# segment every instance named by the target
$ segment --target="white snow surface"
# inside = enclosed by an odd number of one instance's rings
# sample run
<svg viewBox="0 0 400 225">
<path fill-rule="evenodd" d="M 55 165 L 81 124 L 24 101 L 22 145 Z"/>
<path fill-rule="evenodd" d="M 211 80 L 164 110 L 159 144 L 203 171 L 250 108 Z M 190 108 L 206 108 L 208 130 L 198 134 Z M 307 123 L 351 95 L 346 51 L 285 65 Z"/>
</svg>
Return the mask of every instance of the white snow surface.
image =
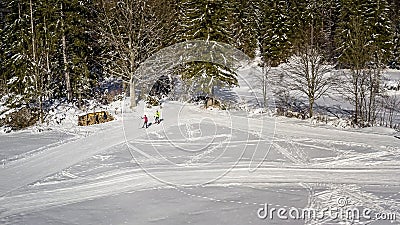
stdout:
<svg viewBox="0 0 400 225">
<path fill-rule="evenodd" d="M 254 96 L 259 95 L 256 90 L 243 86 L 230 91 L 224 90 L 220 93 L 231 97 L 240 96 L 239 110 L 225 111 L 214 109 L 206 110 L 194 104 L 166 101 L 161 107 L 145 108 L 142 102 L 134 111 L 127 109 L 129 99 L 116 102 L 109 106 L 93 107 L 86 111 L 108 110 L 116 117 L 116 121 L 87 127 L 76 127 L 77 116 L 81 113 L 70 107 L 58 108 L 52 115 L 53 121 L 60 121 L 28 130 L 0 135 L 0 224 L 160 224 L 164 225 L 191 224 L 399 224 L 400 212 L 400 141 L 398 132 L 384 127 L 358 128 L 348 128 L 346 120 L 334 120 L 324 125 L 312 121 L 272 116 L 271 112 L 260 108 Z M 325 214 L 323 218 L 293 219 L 260 219 L 256 213 L 267 204 L 270 208 L 301 209 L 310 208 L 322 213 L 324 208 L 369 209 L 373 214 L 372 218 L 359 220 L 333 219 Z M 160 110 L 163 121 L 159 124 L 153 124 L 148 129 L 142 129 L 142 117 L 145 113 L 153 123 L 156 109 Z M 244 68 L 241 73 L 249 84 L 256 85 L 246 75 L 250 68 Z M 392 217 L 385 220 L 375 218 L 378 214 Z M 335 104 L 331 98 L 321 99 L 327 104 Z M 399 75 L 398 71 L 389 71 L 392 77 Z M 338 101 L 341 107 L 346 108 L 345 103 Z"/>
<path fill-rule="evenodd" d="M 400 174 L 400 140 L 394 137 L 394 131 L 383 128 L 343 130 L 328 126 L 320 127 L 301 120 L 260 116 L 240 111 L 230 112 L 215 110 L 205 110 L 195 105 L 176 102 L 166 102 L 161 109 L 163 121 L 146 129 L 141 128 L 141 117 L 145 112 L 153 123 L 155 108 L 149 109 L 140 104 L 134 113 L 127 110 L 119 120 L 86 128 L 87 134 L 70 134 L 52 130 L 39 133 L 19 132 L 0 136 L 0 151 L 4 159 L 0 174 L 0 223 L 5 224 L 399 224 L 398 220 L 363 220 L 352 222 L 332 219 L 286 220 L 258 218 L 257 211 L 266 204 L 276 208 L 282 207 L 311 208 L 319 210 L 325 207 L 336 207 L 338 198 L 347 197 L 349 207 L 370 208 L 373 212 L 399 216 Z"/>
</svg>

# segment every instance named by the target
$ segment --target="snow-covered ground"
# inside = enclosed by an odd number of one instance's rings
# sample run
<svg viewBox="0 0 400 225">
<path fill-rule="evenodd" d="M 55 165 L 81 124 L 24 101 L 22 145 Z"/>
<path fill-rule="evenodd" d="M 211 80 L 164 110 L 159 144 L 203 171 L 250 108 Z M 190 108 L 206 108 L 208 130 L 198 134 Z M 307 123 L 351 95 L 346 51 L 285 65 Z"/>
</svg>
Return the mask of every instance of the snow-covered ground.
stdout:
<svg viewBox="0 0 400 225">
<path fill-rule="evenodd" d="M 322 124 L 315 121 L 273 116 L 275 101 L 274 96 L 269 96 L 268 110 L 260 109 L 261 96 L 255 80 L 251 80 L 252 68 L 247 67 L 239 71 L 239 83 L 246 84 L 231 90 L 219 90 L 216 94 L 228 101 L 240 97 L 237 107 L 229 111 L 202 108 L 196 104 L 167 101 L 160 107 L 146 108 L 142 103 L 133 111 L 127 109 L 129 101 L 117 101 L 106 108 L 93 106 L 86 111 L 108 110 L 116 117 L 116 121 L 87 127 L 76 126 L 78 111 L 68 106 L 57 108 L 52 115 L 49 124 L 23 131 L 0 135 L 0 224 L 230 224 L 400 224 L 400 140 L 394 136 L 400 136 L 395 130 L 383 127 L 357 128 L 345 127 L 346 120 Z M 162 122 L 143 130 L 141 115 L 148 114 L 151 123 L 156 109 L 161 111 Z M 321 98 L 319 105 L 338 105 L 338 110 L 352 107 L 339 99 L 330 98 Z M 306 209 L 313 210 L 318 216 L 293 219 L 288 212 L 292 209 L 300 211 Z M 388 71 L 389 83 L 400 77 L 399 71 Z M 369 214 L 355 218 L 345 215 L 347 210 Z M 279 218 L 278 211 L 286 210 L 287 219 Z M 343 213 L 337 218 L 330 214 L 336 211 Z"/>
<path fill-rule="evenodd" d="M 385 128 L 372 128 L 357 130 L 343 130 L 329 126 L 321 127 L 300 120 L 253 115 L 237 111 L 228 112 L 202 109 L 198 106 L 175 102 L 166 102 L 161 110 L 164 120 L 160 125 L 154 124 L 147 129 L 141 129 L 141 117 L 144 107 L 139 106 L 137 112 L 126 112 L 120 120 L 90 128 L 87 135 L 70 135 L 52 131 L 37 133 L 20 132 L 0 136 L 2 157 L 7 159 L 0 171 L 0 223 L 5 224 L 347 224 L 341 219 L 334 220 L 326 214 L 320 218 L 296 219 L 281 219 L 275 214 L 273 218 L 259 218 L 266 203 L 269 208 L 298 209 L 311 208 L 320 212 L 327 207 L 344 209 L 355 207 L 360 210 L 369 209 L 373 213 L 370 219 L 362 218 L 349 224 L 399 224 L 398 220 L 373 220 L 377 214 L 400 218 L 400 140 L 394 137 L 395 131 Z M 146 113 L 152 115 L 156 109 L 146 109 Z"/>
</svg>

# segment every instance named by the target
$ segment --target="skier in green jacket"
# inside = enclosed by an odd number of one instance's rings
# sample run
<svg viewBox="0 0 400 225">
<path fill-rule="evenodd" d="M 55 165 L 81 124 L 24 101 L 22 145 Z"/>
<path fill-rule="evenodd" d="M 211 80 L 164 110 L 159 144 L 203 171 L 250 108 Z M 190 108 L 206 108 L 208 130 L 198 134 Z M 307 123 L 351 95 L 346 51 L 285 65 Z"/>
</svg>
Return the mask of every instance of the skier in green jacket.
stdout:
<svg viewBox="0 0 400 225">
<path fill-rule="evenodd" d="M 160 112 L 157 110 L 155 114 L 155 123 L 159 124 L 160 122 Z"/>
</svg>

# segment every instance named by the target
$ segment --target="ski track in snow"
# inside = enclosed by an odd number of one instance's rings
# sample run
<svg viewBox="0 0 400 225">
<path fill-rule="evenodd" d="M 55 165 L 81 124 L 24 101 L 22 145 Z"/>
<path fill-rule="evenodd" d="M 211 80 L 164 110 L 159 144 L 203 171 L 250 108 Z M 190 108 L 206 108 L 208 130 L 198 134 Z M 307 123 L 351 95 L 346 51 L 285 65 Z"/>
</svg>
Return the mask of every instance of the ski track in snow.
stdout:
<svg viewBox="0 0 400 225">
<path fill-rule="evenodd" d="M 51 207 L 64 205 L 116 194 L 126 192 L 159 187 L 161 183 L 154 179 L 149 179 L 147 174 L 139 169 L 135 169 L 90 180 L 83 179 L 70 182 L 66 182 L 66 187 L 42 190 L 35 192 L 20 193 L 17 195 L 8 196 L 0 198 L 1 210 L 0 216 L 3 217 L 24 212 L 36 211 Z M 260 175 L 249 174 L 244 164 L 214 183 L 219 184 L 244 183 L 280 183 L 284 182 L 288 183 L 297 184 L 302 182 L 316 183 L 323 178 L 329 183 L 347 183 L 370 184 L 391 184 L 400 185 L 399 181 L 394 183 L 390 178 L 385 177 L 385 174 L 399 175 L 400 172 L 393 170 L 381 171 L 375 175 L 382 179 L 369 180 L 367 176 L 373 171 L 352 170 L 350 171 L 342 170 L 330 171 L 332 170 L 284 168 L 280 169 L 270 168 L 261 169 L 258 171 Z M 186 182 L 196 184 L 198 177 L 202 174 L 218 174 L 219 167 L 197 171 L 179 172 L 181 176 L 186 178 L 193 177 L 192 181 L 186 180 Z M 166 171 L 163 169 L 155 173 L 170 177 L 171 179 L 181 168 L 171 168 Z M 360 176 L 365 178 L 361 181 L 353 181 Z M 353 199 L 362 199 L 362 197 L 354 197 L 348 193 Z M 338 179 L 341 174 L 345 174 L 342 178 Z M 173 179 L 179 179 L 179 177 Z"/>
<path fill-rule="evenodd" d="M 261 141 L 271 142 L 273 148 L 289 161 L 284 168 L 277 168 L 262 157 L 254 160 L 261 166 L 252 173 L 248 171 L 249 165 L 247 161 L 240 162 L 232 171 L 213 183 L 217 185 L 242 184 L 255 185 L 263 183 L 276 183 L 305 184 L 311 190 L 322 186 L 315 187 L 311 184 L 326 183 L 327 190 L 310 192 L 309 206 L 318 208 L 315 202 L 325 205 L 335 204 L 332 200 L 344 195 L 361 205 L 370 207 L 377 211 L 382 212 L 390 210 L 400 216 L 398 199 L 400 191 L 384 198 L 360 190 L 359 185 L 385 185 L 400 186 L 400 180 L 393 180 L 393 177 L 400 177 L 398 158 L 400 154 L 399 142 L 391 136 L 332 130 L 276 122 L 276 129 L 272 137 L 270 130 L 262 130 L 270 121 L 263 123 L 257 120 L 234 116 L 235 124 L 231 128 L 259 135 L 260 140 L 231 141 L 238 145 Z M 259 205 L 263 203 L 243 200 L 226 200 L 204 194 L 194 194 L 181 187 L 165 185 L 150 177 L 140 169 L 119 169 L 82 178 L 64 170 L 124 142 L 125 138 L 120 125 L 113 128 L 57 146 L 46 146 L 44 150 L 38 149 L 24 158 L 5 165 L 0 174 L 0 221 L 6 222 L 8 217 L 15 214 L 39 211 L 48 208 L 65 205 L 132 191 L 150 190 L 160 188 L 172 188 L 187 196 L 205 199 L 216 203 L 254 205 Z M 184 170 L 180 167 L 165 167 L 157 164 L 161 159 L 151 155 L 150 161 L 154 161 L 154 174 L 168 177 L 173 180 L 186 179 L 184 182 L 196 184 L 196 179 L 204 174 L 211 177 L 217 175 L 231 165 L 230 163 L 210 166 L 199 171 Z M 53 184 L 43 184 L 47 188 L 32 191 L 29 187 L 18 191 L 19 189 L 58 172 L 72 179 Z M 173 114 L 166 114 L 167 120 L 159 126 L 152 126 L 147 132 L 155 134 L 174 125 Z M 145 143 L 147 139 L 142 139 L 143 134 L 134 129 L 125 126 L 126 134 L 133 143 Z M 330 152 L 337 155 L 311 159 L 307 153 L 311 149 Z M 214 122 L 220 126 L 226 126 L 225 118 L 212 114 Z M 357 152 L 349 149 L 353 147 L 374 149 L 374 152 Z M 190 116 L 204 116 L 204 112 L 195 109 L 190 112 Z M 374 162 L 378 159 L 382 161 L 377 168 L 367 165 Z M 320 224 L 332 222 L 327 220 L 315 222 L 312 221 L 308 224 Z M 200 156 L 196 155 L 187 162 L 196 162 Z M 201 141 L 206 138 L 192 136 L 193 140 Z M 165 140 L 154 140 L 155 144 L 164 144 Z M 124 122 L 134 124 L 130 119 Z M 369 179 L 372 174 L 375 179 Z M 193 176 L 193 180 L 187 179 Z M 178 141 L 184 143 L 183 139 Z"/>
</svg>

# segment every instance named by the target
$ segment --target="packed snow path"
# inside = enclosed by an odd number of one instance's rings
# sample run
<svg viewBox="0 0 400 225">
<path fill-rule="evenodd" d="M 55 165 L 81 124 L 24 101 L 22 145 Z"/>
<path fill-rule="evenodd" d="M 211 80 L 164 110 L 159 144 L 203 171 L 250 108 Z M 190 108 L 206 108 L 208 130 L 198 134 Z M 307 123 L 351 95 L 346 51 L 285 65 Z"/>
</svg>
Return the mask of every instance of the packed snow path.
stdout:
<svg viewBox="0 0 400 225">
<path fill-rule="evenodd" d="M 53 148 L 47 150 L 28 158 L 11 163 L 2 168 L 0 172 L 0 194 L 4 195 L 8 192 L 20 187 L 34 182 L 69 167 L 94 155 L 102 152 L 114 146 L 125 142 L 125 135 L 130 140 L 138 139 L 145 132 L 137 127 L 137 122 L 138 118 L 133 118 L 125 117 L 124 124 L 133 124 L 125 127 L 125 134 L 121 124 L 111 129 L 100 131 L 93 135 Z M 357 144 L 374 146 L 378 148 L 387 147 L 393 147 L 397 148 L 395 153 L 400 154 L 399 148 L 400 142 L 391 136 L 342 131 L 330 129 L 309 127 L 300 125 L 295 125 L 288 123 L 275 123 L 274 119 L 264 119 L 261 124 L 259 119 L 249 119 L 244 117 L 234 116 L 235 123 L 227 124 L 225 117 L 212 113 L 212 117 L 216 123 L 223 126 L 232 125 L 234 129 L 239 129 L 258 132 L 263 131 L 262 135 L 270 137 L 272 136 L 271 132 L 275 132 L 275 136 L 284 135 L 288 137 L 305 138 L 313 138 L 322 141 L 343 142 L 353 144 Z M 148 129 L 154 131 L 165 129 L 169 126 L 176 124 L 179 107 L 172 107 L 172 110 L 165 110 L 164 117 L 167 118 L 163 121 L 162 126 L 153 126 Z M 199 110 L 190 110 L 190 113 L 183 115 L 188 119 L 193 118 L 202 119 L 205 115 L 210 117 Z M 179 120 L 186 120 L 182 116 Z M 265 128 L 272 128 L 276 126 L 275 130 Z"/>
<path fill-rule="evenodd" d="M 64 205 L 136 190 L 145 190 L 165 186 L 158 178 L 175 184 L 198 185 L 199 181 L 206 182 L 211 178 L 219 178 L 210 183 L 224 185 L 233 183 L 250 184 L 277 183 L 314 183 L 376 185 L 400 186 L 400 177 L 398 157 L 400 157 L 400 142 L 391 136 L 312 127 L 291 122 L 278 122 L 274 118 L 254 119 L 248 118 L 244 115 L 229 115 L 229 120 L 234 122 L 227 122 L 227 116 L 214 111 L 205 111 L 191 106 L 182 114 L 182 106 L 177 103 L 169 103 L 163 110 L 164 121 L 159 125 L 153 125 L 148 130 L 140 129 L 138 118 L 143 112 L 127 115 L 122 122 L 116 123 L 110 129 L 102 130 L 90 136 L 42 151 L 32 156 L 6 164 L 0 171 L 1 211 L 0 217 L 5 217 L 19 213 L 36 211 L 50 207 Z M 127 141 L 134 144 L 148 144 L 144 136 L 153 135 L 164 130 L 169 130 L 183 122 L 188 125 L 212 118 L 216 125 L 256 135 L 260 139 L 248 140 L 231 140 L 238 145 L 251 145 L 253 141 L 261 141 L 266 147 L 270 145 L 283 156 L 285 163 L 270 161 L 264 152 L 257 151 L 238 160 L 237 154 L 231 153 L 219 163 L 204 165 L 199 169 L 195 168 L 169 165 L 150 150 L 146 152 L 138 148 L 133 148 L 133 154 L 140 159 L 153 161 L 149 164 L 145 164 L 146 173 L 142 168 L 128 168 L 94 176 L 90 178 L 77 178 L 60 186 L 56 185 L 49 190 L 29 190 L 28 185 L 73 166 L 113 147 L 123 145 Z M 310 151 L 326 150 L 341 154 L 327 156 L 310 157 Z M 166 146 L 168 142 L 154 139 L 152 144 Z M 345 150 L 343 146 L 347 146 L 349 150 Z M 256 169 L 253 173 L 248 169 Z M 353 147 L 359 151 L 352 151 Z"/>
</svg>

